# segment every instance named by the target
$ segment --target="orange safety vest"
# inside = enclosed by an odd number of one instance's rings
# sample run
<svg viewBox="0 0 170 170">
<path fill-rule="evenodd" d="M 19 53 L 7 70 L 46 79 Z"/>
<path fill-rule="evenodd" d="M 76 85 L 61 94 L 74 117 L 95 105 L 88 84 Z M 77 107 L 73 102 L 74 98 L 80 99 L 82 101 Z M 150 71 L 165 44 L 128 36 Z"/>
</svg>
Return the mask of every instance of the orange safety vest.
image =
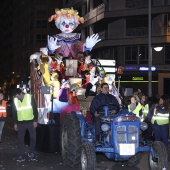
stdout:
<svg viewBox="0 0 170 170">
<path fill-rule="evenodd" d="M 6 101 L 4 100 L 2 100 L 2 104 L 0 106 L 0 117 L 7 117 L 6 108 Z"/>
</svg>

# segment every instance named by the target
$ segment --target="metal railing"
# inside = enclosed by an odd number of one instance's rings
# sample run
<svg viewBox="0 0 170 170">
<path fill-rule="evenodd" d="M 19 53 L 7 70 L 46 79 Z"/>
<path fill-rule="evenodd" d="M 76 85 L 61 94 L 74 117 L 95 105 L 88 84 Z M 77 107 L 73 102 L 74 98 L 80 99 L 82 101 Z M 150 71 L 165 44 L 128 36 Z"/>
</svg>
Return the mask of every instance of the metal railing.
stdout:
<svg viewBox="0 0 170 170">
<path fill-rule="evenodd" d="M 138 27 L 140 28 L 135 28 L 121 29 L 117 29 L 105 30 L 98 33 L 100 38 L 103 39 L 110 39 L 127 38 L 144 37 L 148 37 L 148 28 L 146 27 Z M 170 36 L 170 27 L 164 26 L 166 27 L 158 28 L 152 28 L 152 36 Z"/>
<path fill-rule="evenodd" d="M 84 16 L 85 21 L 87 21 L 95 17 L 105 11 L 105 4 L 102 4 L 92 10 Z"/>
</svg>

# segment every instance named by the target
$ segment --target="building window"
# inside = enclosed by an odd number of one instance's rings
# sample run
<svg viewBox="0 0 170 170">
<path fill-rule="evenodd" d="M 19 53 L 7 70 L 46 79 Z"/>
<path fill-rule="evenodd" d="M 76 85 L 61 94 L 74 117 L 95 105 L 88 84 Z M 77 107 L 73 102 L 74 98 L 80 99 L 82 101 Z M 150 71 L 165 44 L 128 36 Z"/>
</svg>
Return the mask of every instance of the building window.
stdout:
<svg viewBox="0 0 170 170">
<path fill-rule="evenodd" d="M 125 49 L 125 64 L 137 64 L 137 60 L 138 50 L 138 46 L 126 46 Z"/>
<path fill-rule="evenodd" d="M 47 10 L 45 9 L 39 9 L 35 12 L 38 14 L 47 14 Z"/>
<path fill-rule="evenodd" d="M 45 20 L 37 20 L 36 23 L 36 28 L 47 28 L 47 21 Z"/>
<path fill-rule="evenodd" d="M 170 45 L 165 45 L 165 64 L 170 64 Z"/>
<path fill-rule="evenodd" d="M 139 64 L 147 64 L 148 62 L 148 46 L 144 45 L 140 46 L 139 47 L 139 51 L 138 58 Z"/>
<path fill-rule="evenodd" d="M 134 8 L 135 6 L 135 1 L 133 0 L 126 0 L 125 4 L 125 8 Z"/>
<path fill-rule="evenodd" d="M 144 45 L 140 46 L 125 46 L 125 64 L 147 64 L 148 60 L 148 47 Z"/>
<path fill-rule="evenodd" d="M 47 40 L 47 35 L 45 34 L 37 34 L 36 37 L 36 41 L 39 42 L 46 42 Z"/>
<path fill-rule="evenodd" d="M 55 22 L 53 21 L 51 22 L 48 23 L 48 24 L 50 28 L 56 28 Z"/>
</svg>

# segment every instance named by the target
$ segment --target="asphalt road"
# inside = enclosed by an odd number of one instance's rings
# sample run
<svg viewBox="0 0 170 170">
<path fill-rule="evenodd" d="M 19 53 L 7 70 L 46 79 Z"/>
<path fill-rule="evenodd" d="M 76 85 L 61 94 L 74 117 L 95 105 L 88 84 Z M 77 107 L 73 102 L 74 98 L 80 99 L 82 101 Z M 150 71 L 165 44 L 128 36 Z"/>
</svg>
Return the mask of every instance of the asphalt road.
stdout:
<svg viewBox="0 0 170 170">
<path fill-rule="evenodd" d="M 13 126 L 11 119 L 7 119 L 4 129 L 3 135 L 2 142 L 0 145 L 0 170 L 68 170 L 72 169 L 63 165 L 62 160 L 60 153 L 51 153 L 43 152 L 36 150 L 37 160 L 38 161 L 30 161 L 28 157 L 26 157 L 26 161 L 21 163 L 17 163 L 16 160 L 18 156 L 17 151 L 17 132 L 14 131 Z M 97 154 L 97 166 L 96 170 L 129 170 L 149 170 L 148 163 L 148 154 L 144 153 L 142 158 L 140 164 L 136 165 L 137 166 L 127 167 L 123 166 L 122 163 L 116 163 L 107 159 L 103 154 Z M 26 151 L 28 150 L 28 146 L 26 146 Z M 75 168 L 72 170 L 76 170 Z"/>
</svg>

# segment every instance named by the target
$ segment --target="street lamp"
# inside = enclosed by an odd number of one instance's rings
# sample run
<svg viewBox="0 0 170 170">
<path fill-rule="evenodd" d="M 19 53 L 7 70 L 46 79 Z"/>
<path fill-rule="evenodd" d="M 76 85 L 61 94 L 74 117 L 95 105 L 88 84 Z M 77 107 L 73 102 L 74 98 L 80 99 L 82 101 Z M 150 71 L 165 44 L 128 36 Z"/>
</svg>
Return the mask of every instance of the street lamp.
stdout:
<svg viewBox="0 0 170 170">
<path fill-rule="evenodd" d="M 151 0 L 149 0 L 149 6 L 148 10 L 149 8 L 148 15 L 148 96 L 151 97 L 152 97 L 152 69 L 151 71 L 152 63 L 152 54 L 151 39 Z"/>
<path fill-rule="evenodd" d="M 151 0 L 149 0 L 149 5 L 148 10 L 149 8 L 148 13 L 148 96 L 151 97 L 152 97 L 152 52 L 151 37 L 151 22 L 152 24 L 151 17 Z M 162 50 L 164 48 L 162 47 L 154 47 L 154 50 L 158 52 Z"/>
</svg>

